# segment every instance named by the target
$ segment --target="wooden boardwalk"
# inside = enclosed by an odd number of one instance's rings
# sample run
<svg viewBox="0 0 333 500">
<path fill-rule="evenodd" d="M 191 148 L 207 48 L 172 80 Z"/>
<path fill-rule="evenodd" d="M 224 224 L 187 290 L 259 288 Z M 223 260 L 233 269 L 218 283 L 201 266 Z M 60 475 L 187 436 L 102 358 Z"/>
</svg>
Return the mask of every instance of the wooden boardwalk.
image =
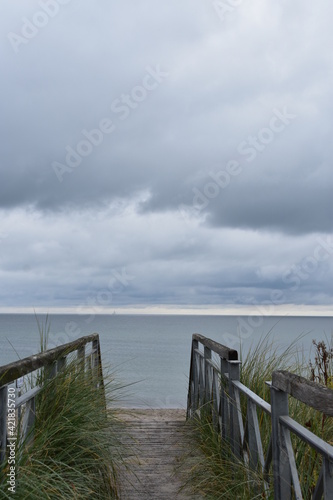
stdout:
<svg viewBox="0 0 333 500">
<path fill-rule="evenodd" d="M 125 444 L 129 445 L 126 460 L 130 470 L 122 470 L 120 478 L 121 488 L 121 500 L 198 500 L 202 499 L 181 488 L 186 480 L 179 468 L 181 458 L 188 448 L 185 426 L 185 410 L 133 410 L 120 416 L 128 423 L 126 430 L 130 436 L 125 439 Z"/>
</svg>

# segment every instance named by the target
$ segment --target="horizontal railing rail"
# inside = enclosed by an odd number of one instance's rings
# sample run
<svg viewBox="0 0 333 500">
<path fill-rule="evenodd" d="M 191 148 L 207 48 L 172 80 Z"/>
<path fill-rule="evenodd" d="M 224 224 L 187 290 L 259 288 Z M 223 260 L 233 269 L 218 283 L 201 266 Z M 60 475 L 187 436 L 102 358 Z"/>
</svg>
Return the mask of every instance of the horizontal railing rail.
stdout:
<svg viewBox="0 0 333 500">
<path fill-rule="evenodd" d="M 277 371 L 273 373 L 272 380 L 273 386 L 280 390 L 289 394 L 293 397 L 328 416 L 333 416 L 333 391 L 327 387 L 308 380 L 303 377 L 297 375 L 286 371 Z"/>
<path fill-rule="evenodd" d="M 213 351 L 217 354 L 222 358 L 226 360 L 238 360 L 238 352 L 235 350 L 227 347 L 215 341 L 200 334 L 197 333 L 192 335 L 192 341 L 200 343 L 205 347 Z M 197 349 L 199 347 L 196 345 Z"/>
<path fill-rule="evenodd" d="M 94 384 L 104 392 L 104 387 L 102 367 L 100 343 L 98 334 L 93 334 L 78 339 L 74 341 L 23 359 L 8 364 L 0 367 L 0 464 L 7 460 L 8 452 L 8 446 L 13 434 L 13 427 L 20 426 L 20 439 L 23 441 L 31 435 L 35 420 L 36 398 L 46 380 L 54 377 L 66 367 L 68 358 L 74 355 L 80 363 L 84 370 L 91 370 L 93 375 L 92 379 Z M 44 377 L 41 376 L 41 370 L 44 370 Z M 87 346 L 91 349 L 86 353 Z M 27 375 L 31 380 L 26 380 Z"/>
<path fill-rule="evenodd" d="M 47 365 L 51 364 L 55 361 L 66 356 L 72 352 L 77 351 L 82 348 L 87 344 L 94 341 L 99 345 L 99 334 L 92 334 L 54 348 L 22 359 L 0 367 L 0 386 L 10 383 L 19 378 Z"/>
<path fill-rule="evenodd" d="M 271 404 L 260 397 L 240 381 L 240 362 L 236 351 L 198 334 L 193 334 L 192 340 L 187 413 L 187 418 L 210 418 L 216 430 L 220 433 L 222 446 L 228 443 L 234 455 L 242 460 L 252 469 L 260 471 L 264 479 L 264 494 L 268 495 L 270 487 L 270 469 L 273 468 L 274 498 L 280 500 L 302 499 L 302 495 L 290 433 L 294 434 L 321 455 L 323 461 L 320 473 L 312 496 L 313 500 L 333 499 L 333 447 L 294 420 L 289 415 L 288 395 L 293 397 L 328 416 L 333 416 L 333 390 L 286 371 L 275 371 L 272 375 L 272 383 L 268 382 L 271 393 Z M 270 435 L 264 450 L 258 413 L 261 419 L 263 414 L 268 415 Z M 213 360 L 213 353 L 217 359 Z"/>
</svg>

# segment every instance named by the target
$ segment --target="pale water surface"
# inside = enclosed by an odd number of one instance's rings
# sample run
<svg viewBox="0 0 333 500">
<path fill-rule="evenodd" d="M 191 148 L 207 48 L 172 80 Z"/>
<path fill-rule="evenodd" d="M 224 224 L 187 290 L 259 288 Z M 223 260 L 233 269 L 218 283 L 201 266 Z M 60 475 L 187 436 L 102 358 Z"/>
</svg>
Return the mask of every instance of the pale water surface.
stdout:
<svg viewBox="0 0 333 500">
<path fill-rule="evenodd" d="M 96 332 L 100 334 L 103 362 L 105 366 L 109 365 L 115 370 L 118 380 L 125 384 L 135 383 L 123 390 L 123 399 L 120 403 L 121 406 L 137 407 L 146 406 L 154 408 L 185 408 L 186 402 L 190 355 L 191 337 L 193 333 L 200 333 L 230 347 L 238 349 L 241 337 L 243 353 L 246 353 L 250 344 L 269 332 L 272 339 L 281 347 L 286 346 L 303 334 L 303 338 L 298 341 L 299 349 L 303 349 L 307 360 L 312 340 L 330 339 L 333 331 L 333 317 L 286 317 L 208 316 L 142 315 L 50 315 L 51 330 L 49 344 L 50 348 L 73 340 L 81 336 Z M 34 354 L 39 351 L 39 333 L 34 315 L 16 314 L 0 314 L 0 365 Z M 41 323 L 46 316 L 39 316 Z"/>
</svg>

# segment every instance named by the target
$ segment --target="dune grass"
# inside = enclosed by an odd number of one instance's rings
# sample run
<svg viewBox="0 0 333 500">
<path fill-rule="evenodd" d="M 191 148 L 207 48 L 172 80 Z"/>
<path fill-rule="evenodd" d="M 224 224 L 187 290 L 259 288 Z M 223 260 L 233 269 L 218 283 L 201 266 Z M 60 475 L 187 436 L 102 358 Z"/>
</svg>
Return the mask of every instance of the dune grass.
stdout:
<svg viewBox="0 0 333 500">
<path fill-rule="evenodd" d="M 190 420 L 189 425 L 193 426 L 194 433 L 197 437 L 193 449 L 185 459 L 186 466 L 191 466 L 191 473 L 189 481 L 192 486 L 194 494 L 200 492 L 204 497 L 212 500 L 240 498 L 246 500 L 260 498 L 265 498 L 264 479 L 262 473 L 258 470 L 254 471 L 242 461 L 234 456 L 228 444 L 224 442 L 222 447 L 220 435 L 216 432 L 210 417 L 205 417 L 205 412 L 201 412 L 203 418 Z M 287 370 L 332 387 L 333 373 L 332 361 L 333 357 L 332 347 L 327 345 L 323 342 L 314 341 L 315 353 L 311 362 L 304 363 L 304 356 L 299 353 L 295 343 L 283 351 L 279 350 L 272 342 L 268 334 L 254 346 L 250 350 L 242 363 L 241 370 L 241 382 L 265 400 L 270 402 L 270 391 L 265 382 L 271 380 L 272 372 L 279 369 Z M 293 435 L 294 452 L 304 499 L 310 499 L 321 467 L 321 457 L 307 445 Z M 333 418 L 326 418 L 320 413 L 290 397 L 289 402 L 289 412 L 294 419 L 311 430 L 315 434 L 333 445 Z M 271 430 L 271 417 L 258 409 L 258 418 L 265 456 L 267 451 Z M 266 498 L 273 499 L 272 474 L 272 468 L 270 474 L 270 485 L 266 492 Z M 241 397 L 241 405 L 245 422 L 246 406 L 245 397 Z"/>
<path fill-rule="evenodd" d="M 17 450 L 17 485 L 15 497 L 19 499 L 107 499 L 118 498 L 117 470 L 122 461 L 122 446 L 119 439 L 122 424 L 115 409 L 110 409 L 117 399 L 119 388 L 112 376 L 108 375 L 104 377 L 106 399 L 102 390 L 93 386 L 93 376 L 91 372 L 83 372 L 82 364 L 74 360 L 54 378 L 47 381 L 36 399 L 35 423 L 32 436 L 21 442 Z M 0 488 L 0 498 L 12 498 L 5 483 L 1 483 Z M 1 474 L 5 475 L 8 469 L 6 465 Z"/>
</svg>

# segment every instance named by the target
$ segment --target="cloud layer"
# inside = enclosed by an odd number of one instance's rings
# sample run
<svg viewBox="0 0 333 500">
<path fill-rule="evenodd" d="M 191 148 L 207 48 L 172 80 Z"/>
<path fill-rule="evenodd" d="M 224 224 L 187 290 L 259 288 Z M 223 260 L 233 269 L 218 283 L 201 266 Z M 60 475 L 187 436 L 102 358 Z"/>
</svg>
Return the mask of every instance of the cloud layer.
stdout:
<svg viewBox="0 0 333 500">
<path fill-rule="evenodd" d="M 20 8 L 8 0 L 3 1 L 0 24 L 2 57 L 5 69 L 2 80 L 1 119 L 0 250 L 1 298 L 2 306 L 79 306 L 94 302 L 101 306 L 141 304 L 176 304 L 180 306 L 279 303 L 323 305 L 332 304 L 332 204 L 333 178 L 330 162 L 332 155 L 332 35 L 329 22 L 333 8 L 328 0 L 315 4 L 307 0 L 270 5 L 262 1 L 233 3 L 197 0 L 161 3 L 150 0 L 117 3 L 58 0 L 27 1 Z"/>
</svg>

